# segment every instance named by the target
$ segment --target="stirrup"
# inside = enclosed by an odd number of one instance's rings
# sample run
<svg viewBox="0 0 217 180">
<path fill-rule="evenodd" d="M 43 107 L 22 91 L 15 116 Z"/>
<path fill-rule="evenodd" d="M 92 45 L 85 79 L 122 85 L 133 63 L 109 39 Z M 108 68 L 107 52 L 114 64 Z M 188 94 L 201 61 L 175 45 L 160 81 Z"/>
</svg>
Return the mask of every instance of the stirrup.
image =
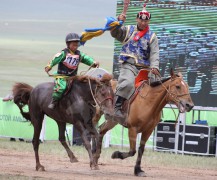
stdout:
<svg viewBox="0 0 217 180">
<path fill-rule="evenodd" d="M 113 121 L 117 122 L 125 127 L 127 127 L 126 122 L 126 115 L 125 115 L 119 110 L 117 110 L 114 114 L 112 120 L 113 118 Z M 119 116 L 120 115 L 119 117 L 117 112 L 120 111 L 120 112 Z"/>
<path fill-rule="evenodd" d="M 52 103 L 48 105 L 49 110 L 50 109 L 54 109 L 56 105 Z"/>
<path fill-rule="evenodd" d="M 56 100 L 52 100 L 50 104 L 48 106 L 49 109 L 55 109 L 55 107 L 56 107 L 58 102 Z"/>
</svg>

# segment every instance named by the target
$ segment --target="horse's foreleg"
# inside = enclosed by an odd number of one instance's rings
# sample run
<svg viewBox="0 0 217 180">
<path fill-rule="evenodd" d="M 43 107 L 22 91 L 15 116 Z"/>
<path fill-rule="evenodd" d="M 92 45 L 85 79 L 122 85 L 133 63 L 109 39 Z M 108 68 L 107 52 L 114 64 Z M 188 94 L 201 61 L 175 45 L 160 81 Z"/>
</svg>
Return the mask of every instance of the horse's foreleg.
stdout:
<svg viewBox="0 0 217 180">
<path fill-rule="evenodd" d="M 96 148 L 97 144 L 96 139 L 97 139 L 99 138 L 95 136 L 97 135 L 93 135 L 91 136 L 92 146 L 92 154 L 96 153 Z"/>
<path fill-rule="evenodd" d="M 115 159 L 120 158 L 118 159 L 123 159 L 134 156 L 136 152 L 136 141 L 137 133 L 136 128 L 129 128 L 128 134 L 129 138 L 130 146 L 130 151 L 128 152 L 122 152 L 116 151 L 112 154 L 112 158 Z"/>
<path fill-rule="evenodd" d="M 100 156 L 102 147 L 102 144 L 103 138 L 107 131 L 108 131 L 118 124 L 117 122 L 108 120 L 109 121 L 104 122 L 99 128 L 100 129 L 99 132 L 99 138 L 97 142 L 96 153 L 94 155 L 95 160 L 98 165 L 98 160 Z"/>
<path fill-rule="evenodd" d="M 141 161 L 145 146 L 145 144 L 152 132 L 152 130 L 148 130 L 150 131 L 142 132 L 141 140 L 140 141 L 140 145 L 138 151 L 138 155 L 135 167 L 134 168 L 134 174 L 137 176 L 145 176 L 145 174 L 143 170 L 141 168 Z"/>
<path fill-rule="evenodd" d="M 98 107 L 97 105 L 96 110 L 94 117 L 93 116 L 92 121 L 94 125 L 95 127 L 96 125 L 99 121 L 103 113 L 100 109 L 99 105 Z"/>
<path fill-rule="evenodd" d="M 78 162 L 77 158 L 75 157 L 73 153 L 69 147 L 66 142 L 65 136 L 66 124 L 65 122 L 57 122 L 59 130 L 59 140 L 62 145 L 65 149 L 67 153 L 71 163 Z"/>
<path fill-rule="evenodd" d="M 90 140 L 89 142 L 88 137 L 88 132 L 80 122 L 81 121 L 77 121 L 77 122 L 78 123 L 74 124 L 75 128 L 78 128 L 76 129 L 80 132 L 82 140 L 83 140 L 84 144 L 85 147 L 88 152 L 90 161 L 90 165 L 91 169 L 97 170 L 99 169 L 98 166 L 94 160 L 91 148 Z"/>
<path fill-rule="evenodd" d="M 35 154 L 36 164 L 36 170 L 39 171 L 45 171 L 44 165 L 43 167 L 40 163 L 38 149 L 39 151 L 39 145 L 40 141 L 39 140 L 40 134 L 42 127 L 43 118 L 41 119 L 36 119 L 35 121 L 33 117 L 32 119 L 34 120 L 32 120 L 34 127 L 34 134 L 32 142 Z"/>
<path fill-rule="evenodd" d="M 95 154 L 96 152 L 97 144 L 99 140 L 99 134 L 95 127 L 92 127 L 91 132 L 92 136 L 91 134 L 92 146 L 92 154 Z"/>
</svg>

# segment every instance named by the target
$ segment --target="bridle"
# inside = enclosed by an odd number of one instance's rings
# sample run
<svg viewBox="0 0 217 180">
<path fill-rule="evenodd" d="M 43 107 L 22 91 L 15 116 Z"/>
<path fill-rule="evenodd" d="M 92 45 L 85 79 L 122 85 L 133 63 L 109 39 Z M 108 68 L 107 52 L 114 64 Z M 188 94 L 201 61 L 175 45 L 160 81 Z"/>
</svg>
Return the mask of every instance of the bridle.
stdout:
<svg viewBox="0 0 217 180">
<path fill-rule="evenodd" d="M 173 107 L 172 106 L 169 100 L 169 97 L 171 97 L 172 101 L 177 103 L 178 104 L 182 103 L 180 102 L 182 101 L 178 98 L 181 97 L 185 96 L 190 95 L 189 91 L 188 89 L 188 93 L 185 93 L 177 95 L 178 94 L 174 92 L 173 93 L 171 89 L 171 85 L 170 83 L 168 88 L 163 84 L 161 80 L 160 79 L 161 84 L 167 92 L 166 99 L 167 103 L 168 101 L 171 108 L 172 109 L 175 116 L 176 121 L 175 122 L 175 126 L 178 121 L 178 117 L 179 119 L 180 112 L 179 112 L 177 117 Z M 175 80 L 175 79 L 179 77 L 173 78 L 171 76 L 171 82 Z M 189 86 L 186 84 L 187 88 L 187 90 Z"/>
<path fill-rule="evenodd" d="M 96 106 L 101 107 L 104 102 L 105 104 L 105 101 L 110 100 L 112 101 L 112 105 L 113 103 L 113 97 L 111 96 L 106 97 L 106 98 L 101 101 L 96 98 L 95 96 L 97 93 L 98 86 L 99 87 L 103 86 L 103 83 L 97 84 L 96 88 L 95 89 L 93 94 L 93 90 L 91 84 L 90 79 L 89 77 L 88 79 L 89 87 L 93 98 L 95 103 L 96 104 L 91 106 L 96 107 L 98 107 Z"/>
<path fill-rule="evenodd" d="M 173 92 L 171 89 L 171 85 L 170 83 L 168 88 L 161 82 L 163 81 L 160 81 L 162 86 L 163 86 L 166 91 L 167 91 L 166 100 L 167 101 L 168 101 L 170 96 L 172 100 L 172 101 L 178 103 L 179 103 L 182 101 L 178 98 L 185 96 L 189 95 L 188 96 L 191 94 L 188 92 L 189 93 L 185 93 L 177 95 L 177 93 Z M 171 77 L 171 82 L 175 80 L 177 78 L 173 78 L 173 80 Z M 186 83 L 187 88 L 188 90 L 188 86 Z"/>
</svg>

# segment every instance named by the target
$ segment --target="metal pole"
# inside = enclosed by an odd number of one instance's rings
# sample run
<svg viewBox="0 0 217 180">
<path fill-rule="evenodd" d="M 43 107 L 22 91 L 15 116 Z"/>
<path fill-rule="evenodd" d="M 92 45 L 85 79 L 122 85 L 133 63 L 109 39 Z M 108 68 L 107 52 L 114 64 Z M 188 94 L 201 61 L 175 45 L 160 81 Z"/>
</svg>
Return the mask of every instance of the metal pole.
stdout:
<svg viewBox="0 0 217 180">
<path fill-rule="evenodd" d="M 110 138 L 111 130 L 109 130 L 105 135 L 104 148 L 108 148 L 110 144 Z"/>
<path fill-rule="evenodd" d="M 195 110 L 193 108 L 192 113 L 192 125 L 194 122 L 194 118 Z"/>
<path fill-rule="evenodd" d="M 217 157 L 217 133 L 216 135 L 216 145 L 215 154 L 216 159 Z"/>
<path fill-rule="evenodd" d="M 72 124 L 72 130 L 71 134 L 72 138 L 71 145 L 73 145 L 73 141 L 74 137 L 73 135 L 74 127 Z"/>
<path fill-rule="evenodd" d="M 175 145 L 174 150 L 176 155 L 178 152 L 178 148 L 179 134 L 180 120 L 179 121 L 180 116 L 179 115 L 178 122 L 176 125 L 175 130 Z"/>
<path fill-rule="evenodd" d="M 123 144 L 124 132 L 124 127 L 122 125 L 122 134 L 121 145 L 121 149 L 123 149 Z"/>
<path fill-rule="evenodd" d="M 156 149 L 156 135 L 157 125 L 154 129 L 153 134 L 153 143 L 152 146 L 153 144 L 152 150 L 155 151 Z"/>
<path fill-rule="evenodd" d="M 186 124 L 186 113 L 182 113 L 181 115 L 183 122 L 182 120 L 183 125 L 183 129 L 182 136 L 183 137 L 182 140 L 182 155 L 184 155 L 184 150 L 185 142 L 185 138 Z"/>
<path fill-rule="evenodd" d="M 44 116 L 44 119 L 42 125 L 42 129 L 41 130 L 39 139 L 42 141 L 40 142 L 44 142 L 45 138 L 46 122 L 46 117 L 48 116 Z"/>
<path fill-rule="evenodd" d="M 65 131 L 69 145 L 70 147 L 71 145 L 69 137 L 67 130 L 67 128 Z"/>
</svg>

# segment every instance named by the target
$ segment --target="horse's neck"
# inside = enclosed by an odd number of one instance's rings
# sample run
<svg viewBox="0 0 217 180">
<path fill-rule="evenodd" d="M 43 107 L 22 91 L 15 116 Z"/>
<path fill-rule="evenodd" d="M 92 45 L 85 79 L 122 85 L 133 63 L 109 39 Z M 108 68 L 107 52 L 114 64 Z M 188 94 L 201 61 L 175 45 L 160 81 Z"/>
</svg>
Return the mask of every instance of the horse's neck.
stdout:
<svg viewBox="0 0 217 180">
<path fill-rule="evenodd" d="M 148 91 L 148 93 L 147 90 L 148 89 L 144 89 L 143 92 L 147 93 L 147 100 L 145 100 L 145 103 L 150 102 L 152 103 L 149 103 L 149 107 L 155 109 L 156 113 L 157 111 L 161 111 L 163 108 L 167 103 L 166 96 L 167 98 L 167 90 L 169 86 L 169 82 L 167 81 L 162 84 L 164 85 L 159 85 L 155 87 L 145 87 L 150 89 Z"/>
<path fill-rule="evenodd" d="M 72 86 L 71 90 L 71 94 L 72 92 L 74 96 L 78 96 L 82 99 L 89 101 L 92 101 L 93 99 L 91 92 L 91 88 L 92 89 L 92 93 L 94 93 L 95 84 L 94 83 L 90 83 L 90 86 L 88 82 L 82 82 L 76 81 Z"/>
</svg>

